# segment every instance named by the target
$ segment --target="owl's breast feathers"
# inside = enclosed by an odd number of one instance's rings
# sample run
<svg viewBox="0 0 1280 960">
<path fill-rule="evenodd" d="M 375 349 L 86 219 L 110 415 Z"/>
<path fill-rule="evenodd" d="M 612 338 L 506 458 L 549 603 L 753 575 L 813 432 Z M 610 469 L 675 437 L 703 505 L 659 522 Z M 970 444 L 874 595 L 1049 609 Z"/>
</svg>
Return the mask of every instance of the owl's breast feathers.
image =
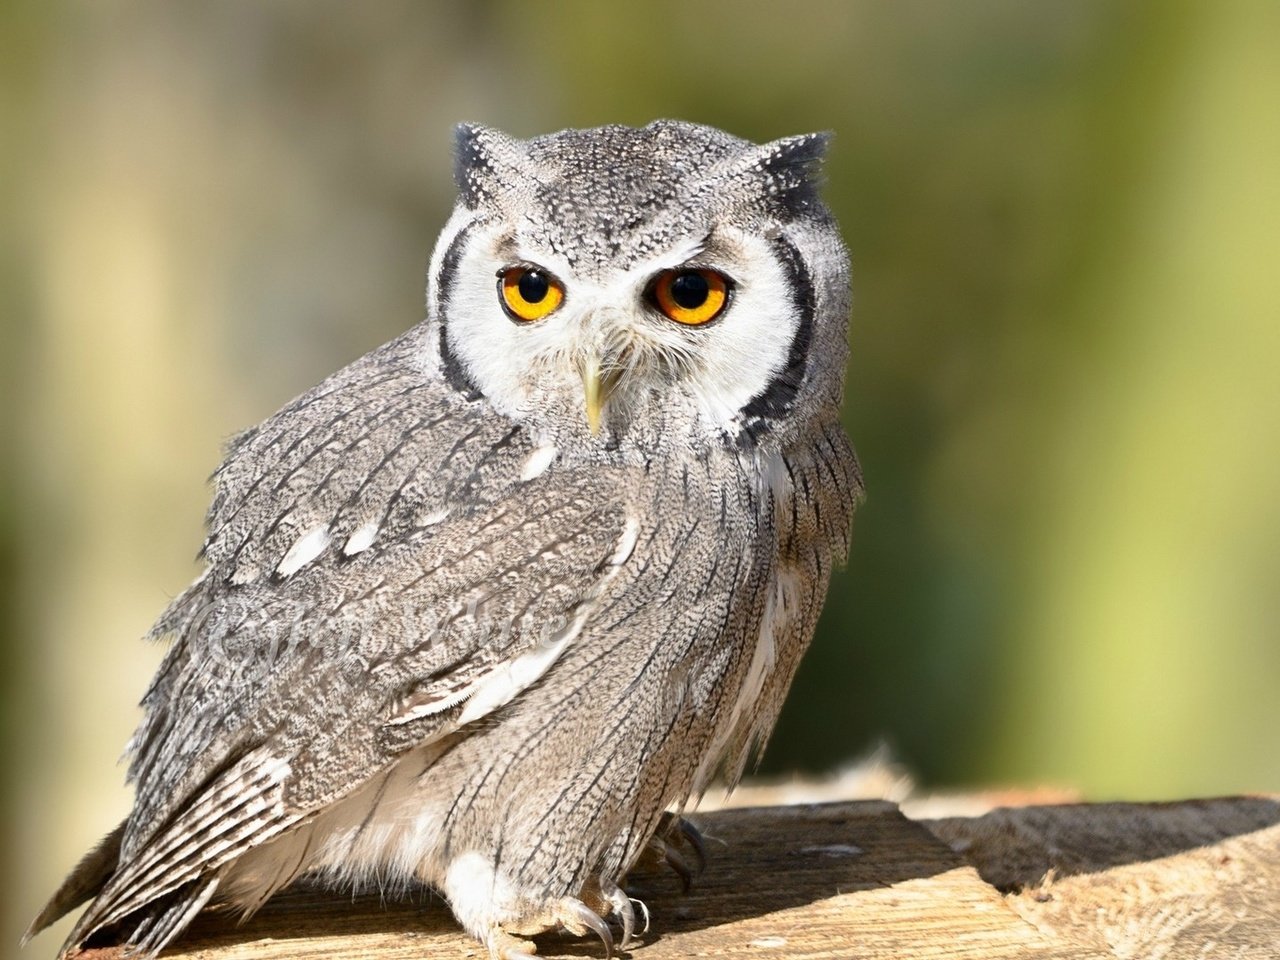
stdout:
<svg viewBox="0 0 1280 960">
<path fill-rule="evenodd" d="M 572 464 L 484 405 L 460 395 L 419 367 L 421 327 L 341 371 L 235 442 L 218 474 L 204 554 L 209 568 L 163 615 L 152 632 L 175 640 L 143 701 L 147 716 L 130 745 L 137 801 L 120 839 L 118 864 L 89 866 L 106 882 L 71 936 L 75 942 L 163 897 L 174 905 L 150 916 L 136 941 L 160 943 L 215 894 L 221 866 L 313 817 L 416 746 L 509 721 L 514 752 L 537 750 L 529 718 L 571 709 L 597 726 L 600 740 L 579 758 L 615 796 L 621 820 L 605 827 L 624 837 L 614 857 L 630 864 L 664 808 L 704 788 L 720 762 L 732 781 L 767 734 L 814 625 L 833 562 L 843 557 L 860 480 L 846 438 L 836 422 L 820 426 L 801 451 L 765 454 L 728 448 L 682 462 Z M 72 876 L 49 908 L 94 893 L 84 873 Z"/>
</svg>

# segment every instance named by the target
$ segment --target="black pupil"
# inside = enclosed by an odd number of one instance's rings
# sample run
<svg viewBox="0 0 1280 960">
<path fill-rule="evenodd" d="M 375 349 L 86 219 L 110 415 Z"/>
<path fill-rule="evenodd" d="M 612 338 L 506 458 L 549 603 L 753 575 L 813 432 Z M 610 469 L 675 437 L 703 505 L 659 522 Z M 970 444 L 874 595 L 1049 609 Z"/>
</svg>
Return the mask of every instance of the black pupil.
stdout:
<svg viewBox="0 0 1280 960">
<path fill-rule="evenodd" d="M 535 270 L 528 270 L 523 273 L 518 282 L 518 290 L 523 300 L 531 304 L 537 304 L 544 300 L 549 291 L 550 283 L 545 274 Z"/>
<path fill-rule="evenodd" d="M 686 272 L 678 275 L 672 280 L 670 288 L 670 296 L 675 303 L 685 309 L 694 309 L 703 305 L 709 297 L 710 287 L 707 280 L 701 273 L 693 272 Z"/>
</svg>

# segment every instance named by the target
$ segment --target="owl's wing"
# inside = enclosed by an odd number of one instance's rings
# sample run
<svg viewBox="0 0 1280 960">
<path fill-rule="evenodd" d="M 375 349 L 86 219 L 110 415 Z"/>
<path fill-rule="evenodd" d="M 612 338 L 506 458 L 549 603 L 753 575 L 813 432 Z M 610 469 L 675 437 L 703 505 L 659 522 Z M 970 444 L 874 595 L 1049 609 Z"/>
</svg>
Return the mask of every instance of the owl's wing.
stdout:
<svg viewBox="0 0 1280 960">
<path fill-rule="evenodd" d="M 356 362 L 236 442 L 219 474 L 205 550 L 209 569 L 162 617 L 155 630 L 176 639 L 143 702 L 147 717 L 130 746 L 137 797 L 122 838 L 118 865 L 71 936 L 75 942 L 151 903 L 149 916 L 132 940 L 144 948 L 161 945 L 214 894 L 216 868 L 280 833 L 364 781 L 408 748 L 464 727 L 502 706 L 541 676 L 569 645 L 613 573 L 611 558 L 629 531 L 605 468 L 571 476 L 511 423 L 421 372 L 410 336 Z"/>
</svg>

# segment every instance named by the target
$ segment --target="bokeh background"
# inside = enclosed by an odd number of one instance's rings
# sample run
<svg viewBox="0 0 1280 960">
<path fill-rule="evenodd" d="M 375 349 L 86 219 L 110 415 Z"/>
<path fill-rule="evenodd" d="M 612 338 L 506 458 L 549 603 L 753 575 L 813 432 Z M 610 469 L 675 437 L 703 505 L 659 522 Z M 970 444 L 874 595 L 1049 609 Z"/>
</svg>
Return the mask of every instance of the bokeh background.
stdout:
<svg viewBox="0 0 1280 960">
<path fill-rule="evenodd" d="M 863 460 L 870 494 L 855 524 L 855 544 L 766 759 L 765 772 L 828 772 L 885 739 L 926 790 L 1004 784 L 1069 786 L 1092 798 L 1160 798 L 1280 788 L 1280 3 L 980 1 L 593 3 L 81 2 L 31 0 L 1 5 L 0 278 L 0 670 L 3 748 L 5 950 L 58 878 L 128 807 L 117 757 L 138 717 L 133 707 L 161 653 L 137 639 L 193 574 L 209 475 L 225 438 L 421 317 L 426 258 L 452 202 L 448 151 L 454 122 L 477 119 L 519 134 L 671 116 L 712 123 L 755 140 L 828 127 L 836 131 L 827 192 L 855 257 L 856 297 L 846 419 Z M 56 938 L 44 937 L 26 955 L 50 956 Z"/>
</svg>

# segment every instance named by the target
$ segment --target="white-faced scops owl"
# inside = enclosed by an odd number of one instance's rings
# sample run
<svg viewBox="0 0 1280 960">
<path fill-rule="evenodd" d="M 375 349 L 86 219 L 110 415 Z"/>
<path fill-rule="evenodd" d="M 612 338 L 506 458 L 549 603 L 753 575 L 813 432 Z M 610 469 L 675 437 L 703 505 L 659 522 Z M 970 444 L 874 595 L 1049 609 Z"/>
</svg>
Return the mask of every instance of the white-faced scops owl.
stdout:
<svg viewBox="0 0 1280 960">
<path fill-rule="evenodd" d="M 646 126 L 571 130 L 522 142 L 478 125 L 458 128 L 455 171 L 459 197 L 430 262 L 425 321 L 348 366 L 232 441 L 216 474 L 201 576 L 166 609 L 151 634 L 173 642 L 142 702 L 146 715 L 128 748 L 136 797 L 130 816 L 78 865 L 32 925 L 32 933 L 89 900 L 63 951 L 101 933 L 154 955 L 210 903 L 246 914 L 302 875 L 341 887 L 427 885 L 445 897 L 459 922 L 496 957 L 513 960 L 535 951 L 526 937 L 557 928 L 601 937 L 612 950 L 611 920 L 630 938 L 637 913 L 621 886 L 635 862 L 718 776 L 732 786 L 767 739 L 818 617 L 834 564 L 843 561 L 862 478 L 840 419 L 850 298 L 848 260 L 835 223 L 816 193 L 825 135 L 792 136 L 759 146 L 700 125 L 662 120 Z"/>
</svg>

